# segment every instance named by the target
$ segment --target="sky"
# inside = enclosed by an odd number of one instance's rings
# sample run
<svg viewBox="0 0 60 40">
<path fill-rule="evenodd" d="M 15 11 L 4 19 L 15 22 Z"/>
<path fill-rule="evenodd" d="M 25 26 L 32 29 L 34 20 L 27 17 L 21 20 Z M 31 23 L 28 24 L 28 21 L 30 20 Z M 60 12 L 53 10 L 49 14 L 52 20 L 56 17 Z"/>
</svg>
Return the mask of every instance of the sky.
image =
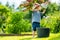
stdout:
<svg viewBox="0 0 60 40">
<path fill-rule="evenodd" d="M 22 2 L 22 1 L 26 1 L 24 0 L 0 0 L 0 1 L 4 6 L 8 1 L 9 5 L 10 5 L 14 4 L 16 9 Z"/>
<path fill-rule="evenodd" d="M 0 0 L 0 1 L 4 6 L 8 1 L 10 6 L 11 5 L 14 4 L 15 5 L 15 9 L 24 1 L 26 0 Z M 60 3 L 60 1 L 58 0 L 51 0 L 52 4 L 53 2 Z"/>
</svg>

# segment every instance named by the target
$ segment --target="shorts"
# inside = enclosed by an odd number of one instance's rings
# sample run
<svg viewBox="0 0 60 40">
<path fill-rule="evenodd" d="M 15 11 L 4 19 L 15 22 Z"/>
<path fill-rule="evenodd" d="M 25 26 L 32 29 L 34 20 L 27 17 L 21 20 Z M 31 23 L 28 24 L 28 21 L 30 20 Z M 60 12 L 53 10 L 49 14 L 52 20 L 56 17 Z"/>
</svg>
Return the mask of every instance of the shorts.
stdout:
<svg viewBox="0 0 60 40">
<path fill-rule="evenodd" d="M 36 31 L 36 28 L 40 28 L 40 23 L 38 22 L 34 22 L 33 21 L 32 26 L 33 31 Z"/>
</svg>

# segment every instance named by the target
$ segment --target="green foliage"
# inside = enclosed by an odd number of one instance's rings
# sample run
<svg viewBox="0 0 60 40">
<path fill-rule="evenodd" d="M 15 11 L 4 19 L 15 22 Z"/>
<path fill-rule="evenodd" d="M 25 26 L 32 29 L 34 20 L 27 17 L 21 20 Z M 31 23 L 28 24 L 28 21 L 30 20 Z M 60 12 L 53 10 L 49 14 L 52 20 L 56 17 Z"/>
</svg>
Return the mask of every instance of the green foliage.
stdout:
<svg viewBox="0 0 60 40">
<path fill-rule="evenodd" d="M 60 24 L 59 26 L 60 22 L 57 21 L 60 21 L 60 12 L 56 11 L 55 10 L 54 14 L 51 15 L 51 14 L 47 16 L 47 17 L 42 19 L 41 22 L 42 27 L 47 27 L 51 29 L 51 33 L 52 32 L 56 33 L 60 31 Z"/>
<path fill-rule="evenodd" d="M 32 14 L 31 10 L 29 10 L 25 12 L 20 11 L 16 12 L 12 12 L 15 10 L 12 11 L 13 8 L 12 7 L 8 8 L 7 6 L 4 6 L 0 4 L 0 27 L 4 26 L 2 25 L 5 24 L 5 28 L 6 26 L 5 30 L 7 33 L 11 33 L 20 34 L 22 32 L 26 32 L 31 31 L 31 15 L 32 17 L 31 12 Z M 41 23 L 41 27 L 47 27 L 51 29 L 51 32 L 58 33 L 56 32 L 60 32 L 60 16 L 59 5 L 58 7 L 55 3 L 53 4 L 49 4 L 49 5 L 46 12 L 45 16 L 47 17 L 43 18 L 42 17 Z M 30 4 L 30 6 L 31 6 L 31 5 Z"/>
<path fill-rule="evenodd" d="M 60 15 L 59 8 L 55 3 L 53 4 L 49 4 L 49 6 L 48 7 L 45 15 L 46 17 L 41 20 L 41 27 L 46 27 L 50 28 L 51 32 L 56 33 L 60 32 L 60 24 L 59 26 L 60 22 Z"/>
<path fill-rule="evenodd" d="M 9 8 L 0 4 L 0 26 L 1 28 L 2 24 L 4 24 L 5 21 L 8 16 L 8 14 L 10 10 L 8 9 Z"/>
<path fill-rule="evenodd" d="M 55 3 L 51 4 L 51 2 L 48 6 L 47 10 L 46 8 L 46 13 L 49 14 L 53 14 L 55 12 L 53 11 L 58 11 L 59 9 L 58 5 Z"/>
<path fill-rule="evenodd" d="M 7 21 L 7 25 L 6 30 L 8 33 L 13 33 L 17 34 L 18 32 L 18 34 L 22 32 L 22 31 L 26 32 L 24 31 L 31 31 L 30 28 L 31 27 L 29 21 L 28 20 L 24 20 L 23 17 L 24 15 L 23 14 L 25 13 L 21 12 L 15 12 L 17 13 L 13 13 L 8 17 Z"/>
</svg>

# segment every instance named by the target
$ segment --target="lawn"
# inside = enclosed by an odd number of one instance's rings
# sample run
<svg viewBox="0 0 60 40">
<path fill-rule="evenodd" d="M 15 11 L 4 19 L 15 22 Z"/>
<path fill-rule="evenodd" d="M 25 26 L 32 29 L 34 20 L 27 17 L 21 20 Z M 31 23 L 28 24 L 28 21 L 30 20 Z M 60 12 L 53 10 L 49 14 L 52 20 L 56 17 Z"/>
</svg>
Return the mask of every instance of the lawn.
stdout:
<svg viewBox="0 0 60 40">
<path fill-rule="evenodd" d="M 55 34 L 51 33 L 50 32 L 50 36 L 46 38 L 32 38 L 32 35 L 30 36 L 31 35 L 27 36 L 0 36 L 0 40 L 60 40 L 60 33 Z"/>
</svg>

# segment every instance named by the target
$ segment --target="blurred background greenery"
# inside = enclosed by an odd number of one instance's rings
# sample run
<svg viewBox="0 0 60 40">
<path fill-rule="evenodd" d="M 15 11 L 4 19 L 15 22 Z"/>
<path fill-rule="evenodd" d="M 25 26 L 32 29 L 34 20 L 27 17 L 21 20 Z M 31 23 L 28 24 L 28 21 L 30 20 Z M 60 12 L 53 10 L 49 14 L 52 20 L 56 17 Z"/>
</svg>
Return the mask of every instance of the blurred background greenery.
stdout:
<svg viewBox="0 0 60 40">
<path fill-rule="evenodd" d="M 15 9 L 19 11 L 15 11 L 14 8 L 14 4 L 11 6 L 10 7 L 8 2 L 5 6 L 0 3 L 0 33 L 3 32 L 4 33 L 8 33 L 6 34 L 10 33 L 15 34 L 20 34 L 22 32 L 31 32 L 32 31 L 31 24 L 31 13 L 30 15 L 29 10 L 24 12 L 22 10 L 21 12 L 21 8 L 22 7 Z M 59 33 L 60 31 L 60 5 L 55 4 L 57 3 L 51 3 L 53 4 L 50 3 L 47 9 L 45 14 L 44 15 L 44 16 L 41 21 L 41 27 L 45 27 L 50 28 L 51 31 L 49 32 L 55 33 Z"/>
</svg>

